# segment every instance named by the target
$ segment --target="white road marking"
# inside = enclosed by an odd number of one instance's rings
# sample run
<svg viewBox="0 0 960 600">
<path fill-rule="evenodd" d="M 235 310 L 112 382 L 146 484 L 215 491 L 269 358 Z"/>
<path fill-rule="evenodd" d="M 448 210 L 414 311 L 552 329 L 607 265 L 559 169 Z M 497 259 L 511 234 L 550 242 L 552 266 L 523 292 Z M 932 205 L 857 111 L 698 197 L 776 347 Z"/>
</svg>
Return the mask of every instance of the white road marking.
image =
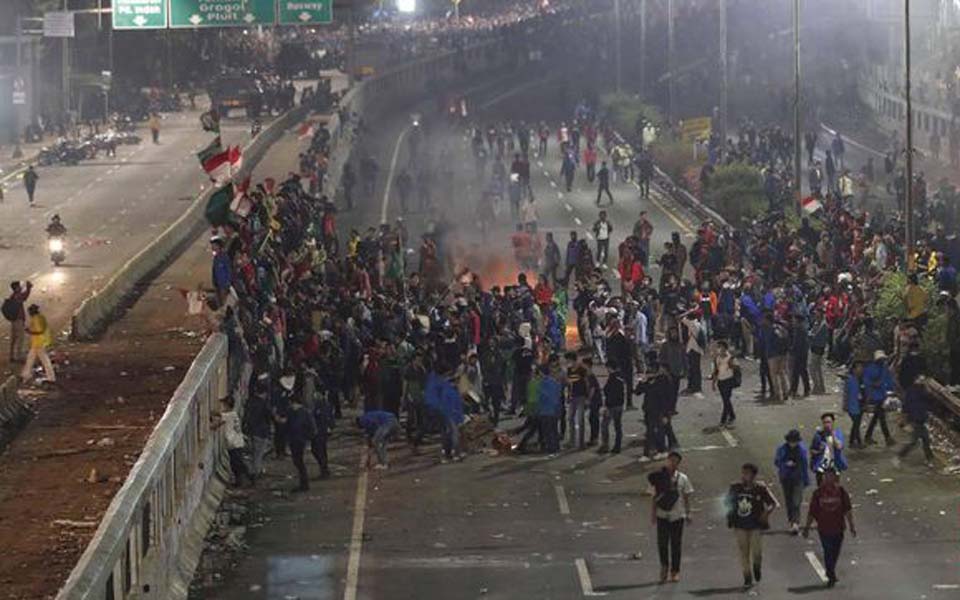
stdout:
<svg viewBox="0 0 960 600">
<path fill-rule="evenodd" d="M 823 582 L 827 582 L 828 580 L 825 569 L 814 552 L 812 551 L 806 551 L 805 556 L 813 569 L 821 580 Z"/>
<path fill-rule="evenodd" d="M 557 192 L 557 195 L 559 199 L 563 199 L 564 195 L 563 192 Z"/>
<path fill-rule="evenodd" d="M 582 594 L 589 597 L 598 596 L 605 596 L 606 593 L 594 591 L 593 585 L 585 559 L 581 558 L 577 558 L 575 561 L 575 565 L 580 583 Z"/>
<path fill-rule="evenodd" d="M 409 125 L 400 132 L 397 138 L 391 160 L 390 169 L 385 183 L 383 199 L 381 211 L 381 223 L 387 223 L 387 217 L 388 207 L 392 183 L 398 160 L 401 144 L 409 129 Z"/>
<path fill-rule="evenodd" d="M 582 225 L 582 221 L 579 217 L 575 217 L 574 220 L 577 225 L 580 226 Z"/>
<path fill-rule="evenodd" d="M 552 187 L 556 188 L 557 186 L 556 182 L 555 182 L 551 180 L 550 183 L 551 187 Z"/>
<path fill-rule="evenodd" d="M 953 590 L 960 589 L 960 584 L 935 584 L 931 587 L 936 590 Z"/>
<path fill-rule="evenodd" d="M 545 177 L 549 177 L 549 172 L 545 170 L 544 169 L 543 174 Z"/>
<path fill-rule="evenodd" d="M 725 429 L 721 429 L 721 433 L 731 448 L 738 447 L 739 443 L 738 441 L 729 430 Z"/>
<path fill-rule="evenodd" d="M 368 472 L 366 466 L 367 451 L 365 447 L 361 452 L 361 457 L 359 467 L 361 472 L 358 476 L 354 507 L 353 525 L 350 544 L 344 600 L 356 600 L 358 587 L 360 562 L 363 542 L 363 534 L 365 515 L 368 478 Z"/>
<path fill-rule="evenodd" d="M 565 491 L 562 485 L 556 484 L 554 487 L 558 502 L 559 508 L 561 515 L 570 515 L 570 509 L 568 501 L 566 495 Z"/>
<path fill-rule="evenodd" d="M 543 162 L 538 160 L 537 163 L 538 166 L 542 168 L 543 166 Z"/>
<path fill-rule="evenodd" d="M 573 207 L 568 203 L 565 203 L 565 207 L 568 212 L 572 212 L 573 211 Z"/>
</svg>

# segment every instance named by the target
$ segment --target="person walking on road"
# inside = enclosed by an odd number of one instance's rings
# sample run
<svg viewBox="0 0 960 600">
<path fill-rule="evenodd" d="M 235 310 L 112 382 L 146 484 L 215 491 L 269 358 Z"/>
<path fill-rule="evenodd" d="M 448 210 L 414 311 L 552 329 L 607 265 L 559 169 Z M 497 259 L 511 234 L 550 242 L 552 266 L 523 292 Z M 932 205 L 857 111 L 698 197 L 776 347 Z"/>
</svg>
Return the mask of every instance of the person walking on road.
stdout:
<svg viewBox="0 0 960 600">
<path fill-rule="evenodd" d="M 863 363 L 855 362 L 846 378 L 843 393 L 843 409 L 851 419 L 851 426 L 848 441 L 851 447 L 862 448 L 863 442 L 861 435 L 861 423 L 863 412 L 863 399 L 861 391 L 861 379 L 863 372 Z"/>
<path fill-rule="evenodd" d="M 736 417 L 732 403 L 733 390 L 739 385 L 737 372 L 739 368 L 735 358 L 730 351 L 728 342 L 720 339 L 717 343 L 717 352 L 714 358 L 714 365 L 711 377 L 713 388 L 719 391 L 722 402 L 722 412 L 720 420 L 720 428 L 731 427 L 735 424 Z M 690 356 L 688 352 L 688 360 Z"/>
<path fill-rule="evenodd" d="M 601 410 L 601 444 L 597 452 L 603 454 L 609 451 L 614 454 L 620 454 L 623 434 L 622 423 L 622 417 L 624 409 L 626 389 L 624 380 L 620 371 L 615 366 L 610 369 L 608 378 L 603 390 L 604 401 Z M 611 422 L 614 428 L 614 442 L 612 447 L 609 446 L 609 435 Z"/>
<path fill-rule="evenodd" d="M 821 415 L 821 427 L 817 428 L 812 438 L 810 448 L 811 462 L 810 467 L 814 472 L 819 486 L 823 473 L 831 469 L 841 472 L 847 470 L 847 463 L 844 452 L 846 444 L 842 432 L 835 428 L 835 415 L 831 412 L 827 412 Z"/>
<path fill-rule="evenodd" d="M 887 446 L 891 446 L 895 443 L 890 433 L 887 423 L 885 405 L 888 393 L 894 389 L 894 382 L 892 373 L 885 363 L 886 355 L 883 350 L 877 350 L 874 354 L 874 360 L 864 367 L 862 379 L 866 399 L 873 406 L 874 412 L 866 431 L 865 442 L 868 446 L 874 443 L 873 432 L 878 423 L 883 434 Z"/>
<path fill-rule="evenodd" d="M 32 165 L 23 173 L 23 183 L 28 196 L 28 201 L 31 208 L 34 204 L 34 198 L 37 182 L 39 180 L 39 176 Z"/>
<path fill-rule="evenodd" d="M 31 380 L 35 363 L 39 359 L 43 367 L 46 381 L 50 383 L 56 383 L 56 376 L 52 362 L 48 354 L 48 349 L 52 343 L 52 335 L 46 318 L 40 311 L 38 305 L 32 304 L 28 309 L 28 319 L 25 331 L 30 335 L 30 347 L 21 374 L 21 380 L 25 383 Z"/>
<path fill-rule="evenodd" d="M 601 164 L 600 169 L 597 171 L 596 176 L 598 183 L 598 188 L 596 201 L 596 205 L 600 206 L 602 196 L 605 192 L 611 205 L 615 203 L 610 188 L 610 171 L 605 160 Z"/>
<path fill-rule="evenodd" d="M 745 463 L 741 469 L 741 480 L 731 485 L 728 491 L 726 499 L 728 527 L 733 529 L 738 547 L 744 582 L 744 588 L 748 589 L 762 580 L 762 531 L 769 528 L 769 516 L 780 504 L 764 482 L 757 481 L 758 467 L 751 463 Z"/>
<path fill-rule="evenodd" d="M 160 119 L 158 113 L 151 113 L 151 114 L 148 120 L 148 126 L 151 132 L 152 140 L 154 144 L 159 144 L 160 126 Z"/>
<path fill-rule="evenodd" d="M 922 384 L 922 378 L 916 378 L 905 390 L 903 410 L 912 427 L 912 435 L 910 440 L 897 454 L 896 463 L 912 451 L 918 442 L 922 442 L 923 449 L 928 467 L 933 465 L 934 455 L 931 449 L 930 438 L 927 422 L 929 410 L 927 393 Z"/>
<path fill-rule="evenodd" d="M 26 319 L 25 302 L 29 297 L 32 290 L 32 282 L 27 281 L 25 286 L 19 281 L 15 281 L 10 284 L 11 294 L 3 303 L 2 309 L 3 315 L 11 324 L 9 359 L 10 363 L 23 361 L 27 352 L 25 323 Z"/>
<path fill-rule="evenodd" d="M 824 558 L 824 565 L 827 577 L 826 587 L 833 587 L 837 582 L 836 567 L 844 538 L 845 526 L 849 528 L 851 535 L 857 536 L 852 509 L 852 504 L 848 493 L 839 483 L 839 478 L 835 469 L 825 471 L 822 481 L 812 496 L 803 533 L 804 537 L 808 537 L 811 525 L 816 521 Z"/>
<path fill-rule="evenodd" d="M 651 505 L 651 523 L 657 527 L 657 543 L 661 569 L 659 583 L 679 582 L 682 553 L 682 538 L 684 525 L 690 523 L 690 497 L 694 493 L 694 489 L 687 475 L 678 470 L 682 457 L 677 451 L 671 451 L 667 458 L 666 465 L 659 471 L 649 474 L 648 479 L 654 489 L 654 496 Z"/>
<path fill-rule="evenodd" d="M 809 485 L 808 461 L 809 457 L 807 449 L 803 443 L 800 432 L 793 428 L 785 435 L 785 442 L 778 447 L 775 456 L 774 463 L 778 470 L 778 475 L 784 495 L 790 531 L 794 536 L 799 533 L 800 514 L 804 488 Z"/>
<path fill-rule="evenodd" d="M 613 228 L 612 224 L 608 221 L 606 211 L 600 210 L 598 219 L 593 226 L 593 233 L 597 242 L 597 263 L 601 265 L 606 265 L 609 255 L 609 246 Z"/>
</svg>

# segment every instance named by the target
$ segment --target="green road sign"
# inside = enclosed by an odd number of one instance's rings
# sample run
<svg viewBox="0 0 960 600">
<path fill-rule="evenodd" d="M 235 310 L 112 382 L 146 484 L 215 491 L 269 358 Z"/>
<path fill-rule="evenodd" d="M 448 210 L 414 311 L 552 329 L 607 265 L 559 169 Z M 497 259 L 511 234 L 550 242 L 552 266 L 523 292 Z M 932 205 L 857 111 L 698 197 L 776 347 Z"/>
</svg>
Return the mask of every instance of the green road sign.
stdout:
<svg viewBox="0 0 960 600">
<path fill-rule="evenodd" d="M 333 19 L 333 0 L 279 0 L 278 22 L 282 25 L 311 25 L 331 23 Z"/>
<path fill-rule="evenodd" d="M 156 29 L 167 28 L 167 0 L 113 0 L 112 19 L 112 25 L 114 30 L 141 29 Z"/>
<path fill-rule="evenodd" d="M 264 25 L 272 25 L 276 22 L 275 0 L 170 0 L 170 28 L 177 28 L 249 26 Z"/>
</svg>

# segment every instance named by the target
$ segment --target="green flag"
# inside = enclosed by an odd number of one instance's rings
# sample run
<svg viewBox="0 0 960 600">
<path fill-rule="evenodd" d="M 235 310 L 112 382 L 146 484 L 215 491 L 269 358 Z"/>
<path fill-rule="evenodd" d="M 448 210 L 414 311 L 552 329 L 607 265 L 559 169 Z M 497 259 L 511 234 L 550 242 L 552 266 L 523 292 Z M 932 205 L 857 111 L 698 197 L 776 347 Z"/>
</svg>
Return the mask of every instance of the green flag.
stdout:
<svg viewBox="0 0 960 600">
<path fill-rule="evenodd" d="M 212 193 L 208 201 L 205 212 L 205 216 L 210 224 L 214 226 L 220 226 L 230 222 L 230 206 L 233 199 L 233 187 L 230 183 Z"/>
<path fill-rule="evenodd" d="M 223 148 L 221 142 L 221 138 L 218 134 L 206 148 L 197 153 L 197 157 L 202 165 L 206 163 L 210 158 L 223 153 Z"/>
</svg>

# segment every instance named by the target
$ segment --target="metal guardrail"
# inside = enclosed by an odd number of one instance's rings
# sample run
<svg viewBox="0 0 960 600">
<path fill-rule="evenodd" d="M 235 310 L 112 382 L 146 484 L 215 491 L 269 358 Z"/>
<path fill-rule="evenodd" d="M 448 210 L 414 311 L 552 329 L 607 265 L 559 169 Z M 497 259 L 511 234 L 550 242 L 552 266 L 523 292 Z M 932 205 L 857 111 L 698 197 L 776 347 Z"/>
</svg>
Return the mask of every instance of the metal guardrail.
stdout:
<svg viewBox="0 0 960 600">
<path fill-rule="evenodd" d="M 224 334 L 215 334 L 208 339 L 176 391 L 123 485 L 110 504 L 93 538 L 57 596 L 59 600 L 103 600 L 152 593 L 159 597 L 168 597 L 171 592 L 160 584 L 170 584 L 168 574 L 176 572 L 182 541 L 204 499 L 207 487 L 225 453 L 220 436 L 211 427 L 211 414 L 217 410 L 217 401 L 227 393 L 227 340 Z M 189 584 L 190 574 L 184 574 L 183 581 Z"/>
</svg>

